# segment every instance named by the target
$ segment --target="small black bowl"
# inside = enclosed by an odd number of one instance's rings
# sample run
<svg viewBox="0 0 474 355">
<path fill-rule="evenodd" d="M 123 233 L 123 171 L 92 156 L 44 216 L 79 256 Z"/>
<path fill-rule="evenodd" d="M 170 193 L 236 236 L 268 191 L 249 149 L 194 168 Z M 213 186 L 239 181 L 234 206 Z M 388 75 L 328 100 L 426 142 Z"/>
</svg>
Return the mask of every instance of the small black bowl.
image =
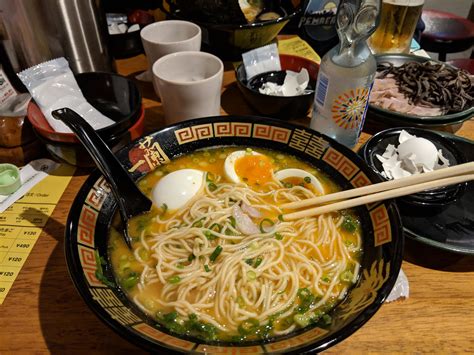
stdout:
<svg viewBox="0 0 474 355">
<path fill-rule="evenodd" d="M 382 131 L 376 134 L 364 144 L 359 151 L 359 154 L 374 171 L 382 178 L 386 180 L 381 173 L 383 171 L 382 164 L 376 157 L 377 154 L 382 155 L 389 144 L 399 146 L 398 137 L 403 129 L 410 134 L 419 137 L 428 139 L 436 146 L 437 150 L 441 149 L 444 157 L 448 159 L 450 166 L 458 165 L 466 162 L 465 156 L 452 142 L 435 132 L 417 128 L 403 127 L 405 128 L 393 128 Z M 437 207 L 443 207 L 457 200 L 465 190 L 466 182 L 461 184 L 451 185 L 440 188 L 432 189 L 398 198 L 397 201 L 410 205 Z"/>
<path fill-rule="evenodd" d="M 282 71 L 273 71 L 260 74 L 248 80 L 247 79 L 245 68 L 242 63 L 236 70 L 236 77 L 238 86 L 247 102 L 253 108 L 260 114 L 265 116 L 289 120 L 289 119 L 305 117 L 313 104 L 314 94 L 319 67 L 317 63 L 305 58 L 291 55 L 285 55 L 281 54 L 280 59 Z M 310 78 L 306 93 L 302 95 L 285 97 L 281 96 L 266 95 L 259 92 L 259 88 L 267 81 L 271 81 L 280 85 L 283 84 L 286 70 L 290 70 L 296 72 L 300 72 L 302 68 L 307 69 Z"/>
<path fill-rule="evenodd" d="M 108 34 L 109 48 L 112 55 L 116 59 L 123 59 L 132 57 L 144 53 L 144 49 L 142 43 L 140 34 L 141 30 L 144 26 L 140 25 L 140 29 L 135 31 L 116 34 Z M 133 24 L 127 24 L 130 26 Z"/>
</svg>

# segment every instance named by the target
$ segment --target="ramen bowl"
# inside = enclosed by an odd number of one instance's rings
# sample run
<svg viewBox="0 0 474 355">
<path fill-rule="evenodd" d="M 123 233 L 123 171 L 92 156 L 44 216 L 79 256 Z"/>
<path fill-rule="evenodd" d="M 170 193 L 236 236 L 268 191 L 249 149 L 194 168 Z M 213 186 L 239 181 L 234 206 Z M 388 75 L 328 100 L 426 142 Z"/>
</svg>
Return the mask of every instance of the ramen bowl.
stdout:
<svg viewBox="0 0 474 355">
<path fill-rule="evenodd" d="M 242 342 L 206 340 L 173 332 L 160 325 L 132 302 L 114 280 L 106 235 L 110 230 L 113 217 L 116 211 L 116 204 L 108 184 L 100 172 L 93 172 L 83 186 L 73 204 L 67 221 L 65 249 L 68 268 L 77 289 L 89 307 L 101 320 L 126 339 L 151 352 L 237 353 L 243 351 L 250 353 L 266 353 L 322 351 L 345 339 L 358 329 L 374 315 L 389 294 L 395 282 L 401 266 L 403 245 L 402 227 L 396 205 L 392 200 L 359 207 L 353 211 L 359 215 L 362 234 L 362 249 L 360 266 L 355 282 L 346 295 L 328 314 L 330 321 L 324 324 L 311 324 L 286 335 Z M 207 148 L 237 146 L 269 149 L 294 156 L 318 169 L 342 188 L 346 189 L 381 181 L 379 177 L 353 152 L 329 138 L 309 129 L 277 120 L 249 117 L 223 116 L 186 121 L 167 127 L 135 141 L 115 154 L 136 182 L 152 170 L 167 164 L 175 158 Z"/>
</svg>

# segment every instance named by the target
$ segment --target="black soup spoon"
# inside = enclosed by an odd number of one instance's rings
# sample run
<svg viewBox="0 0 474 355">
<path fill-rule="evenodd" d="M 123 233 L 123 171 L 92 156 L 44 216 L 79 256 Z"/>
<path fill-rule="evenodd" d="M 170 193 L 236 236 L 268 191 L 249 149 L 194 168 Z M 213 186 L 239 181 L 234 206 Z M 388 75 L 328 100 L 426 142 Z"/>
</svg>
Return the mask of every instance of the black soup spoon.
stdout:
<svg viewBox="0 0 474 355">
<path fill-rule="evenodd" d="M 123 166 L 102 139 L 88 123 L 78 114 L 67 107 L 52 111 L 53 117 L 63 122 L 73 131 L 89 153 L 109 184 L 117 202 L 122 221 L 125 240 L 129 248 L 131 248 L 131 238 L 128 231 L 128 223 L 131 218 L 148 212 L 152 206 L 152 201 L 142 193 Z"/>
</svg>

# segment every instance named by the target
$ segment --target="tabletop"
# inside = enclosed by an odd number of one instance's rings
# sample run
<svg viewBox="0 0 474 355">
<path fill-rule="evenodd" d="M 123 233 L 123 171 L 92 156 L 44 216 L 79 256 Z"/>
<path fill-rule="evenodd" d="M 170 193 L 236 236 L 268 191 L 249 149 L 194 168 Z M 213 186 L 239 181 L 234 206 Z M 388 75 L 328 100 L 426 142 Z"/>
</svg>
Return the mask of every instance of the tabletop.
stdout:
<svg viewBox="0 0 474 355">
<path fill-rule="evenodd" d="M 54 211 L 0 310 L 0 353 L 122 353 L 132 351 L 138 354 L 141 350 L 117 335 L 92 313 L 76 291 L 68 274 L 64 253 L 64 232 L 68 213 L 75 196 L 91 170 L 78 169 Z M 474 353 L 474 257 L 446 253 L 407 239 L 404 254 L 403 269 L 410 281 L 410 295 L 408 299 L 385 304 L 364 326 L 348 338 L 330 349 L 325 353 L 378 353 L 395 352 L 410 353 L 457 352 Z M 232 63 L 226 63 L 221 105 L 223 114 L 255 114 L 245 103 L 236 85 Z M 147 131 L 156 130 L 164 124 L 162 107 L 155 94 L 151 83 L 136 81 L 143 95 Z M 147 67 L 146 58 L 141 56 L 116 61 L 117 72 L 135 80 L 135 76 Z M 472 118 L 456 128 L 458 135 L 474 139 L 474 121 Z M 358 146 L 369 138 L 370 134 L 363 132 Z M 377 129 L 369 125 L 363 130 L 372 132 Z M 308 125 L 309 117 L 298 122 Z"/>
</svg>

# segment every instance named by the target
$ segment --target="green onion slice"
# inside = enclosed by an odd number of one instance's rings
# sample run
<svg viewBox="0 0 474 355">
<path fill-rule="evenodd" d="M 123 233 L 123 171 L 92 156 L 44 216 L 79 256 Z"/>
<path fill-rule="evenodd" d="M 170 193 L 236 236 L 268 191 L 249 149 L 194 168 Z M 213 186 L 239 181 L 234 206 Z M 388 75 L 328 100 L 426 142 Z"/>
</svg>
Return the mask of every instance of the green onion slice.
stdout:
<svg viewBox="0 0 474 355">
<path fill-rule="evenodd" d="M 215 261 L 222 251 L 223 250 L 222 246 L 218 245 L 215 249 L 210 256 L 210 260 L 211 262 L 215 262 Z"/>
<path fill-rule="evenodd" d="M 258 320 L 253 318 L 249 318 L 241 323 L 238 327 L 238 330 L 241 335 L 247 335 L 258 328 L 260 324 Z"/>
<path fill-rule="evenodd" d="M 275 223 L 271 220 L 267 218 L 266 218 L 261 221 L 259 226 L 260 230 L 262 233 L 266 233 L 265 228 L 265 223 L 268 227 L 272 227 Z"/>
<path fill-rule="evenodd" d="M 221 233 L 223 227 L 222 225 L 218 223 L 216 223 L 212 224 L 209 228 L 210 230 L 215 231 L 219 233 Z"/>
<path fill-rule="evenodd" d="M 168 282 L 172 284 L 176 284 L 180 282 L 181 280 L 182 279 L 178 276 L 176 275 L 174 276 L 173 276 L 169 278 L 168 277 Z"/>
<path fill-rule="evenodd" d="M 191 227 L 197 227 L 199 228 L 203 227 L 203 220 L 205 220 L 205 217 L 202 218 L 194 222 Z"/>
<path fill-rule="evenodd" d="M 168 209 L 168 207 L 166 203 L 163 203 L 161 207 L 162 211 L 160 215 L 160 216 L 164 216 L 166 213 Z"/>
</svg>

